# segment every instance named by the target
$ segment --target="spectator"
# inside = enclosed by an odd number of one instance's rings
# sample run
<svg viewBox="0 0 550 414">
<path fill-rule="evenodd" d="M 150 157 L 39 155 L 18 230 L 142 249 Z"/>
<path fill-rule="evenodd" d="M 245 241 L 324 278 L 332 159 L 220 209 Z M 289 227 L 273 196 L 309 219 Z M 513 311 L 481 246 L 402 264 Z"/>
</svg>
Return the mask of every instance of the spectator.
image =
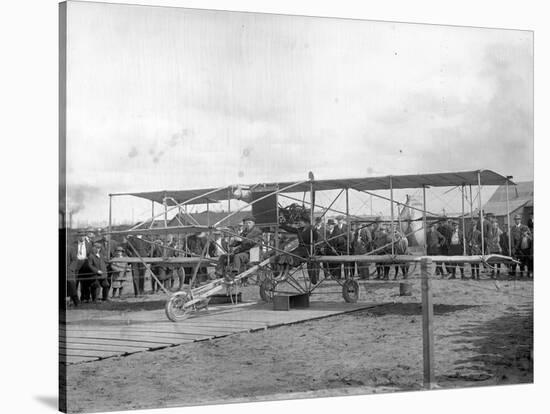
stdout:
<svg viewBox="0 0 550 414">
<path fill-rule="evenodd" d="M 427 254 L 430 256 L 441 256 L 441 246 L 445 244 L 446 240 L 444 236 L 438 231 L 437 224 L 433 223 L 430 228 L 427 234 Z M 435 261 L 436 269 L 434 274 L 443 276 L 443 270 L 441 261 Z"/>
<path fill-rule="evenodd" d="M 138 235 L 135 237 L 129 237 L 123 245 L 126 247 L 127 257 L 135 258 L 131 265 L 132 271 L 133 288 L 135 297 L 142 296 L 144 293 L 146 268 L 144 263 L 138 258 L 145 258 L 150 256 L 151 249 L 147 242 L 143 239 L 142 235 Z"/>
<path fill-rule="evenodd" d="M 86 231 L 86 242 L 90 244 L 92 247 L 95 240 L 95 234 L 93 230 L 93 228 L 89 227 Z"/>
<path fill-rule="evenodd" d="M 448 247 L 449 245 L 448 254 L 450 256 L 461 256 L 464 254 L 463 247 L 463 234 L 462 230 L 460 230 L 457 222 L 452 222 L 452 226 L 450 238 L 448 241 Z M 446 265 L 447 271 L 450 267 L 451 271 L 451 275 L 450 279 L 456 279 L 456 267 L 458 266 L 461 275 L 461 279 L 465 279 L 464 272 L 464 263 L 447 263 Z"/>
<path fill-rule="evenodd" d="M 118 261 L 114 262 L 111 262 L 112 280 L 112 298 L 120 298 L 122 295 L 123 285 L 126 280 L 126 275 L 129 270 L 128 263 L 123 261 Z M 114 258 L 120 260 L 125 257 L 124 247 L 119 246 L 115 250 Z"/>
<path fill-rule="evenodd" d="M 167 269 L 165 263 L 155 263 L 151 265 L 151 271 L 157 278 L 164 287 L 167 278 Z M 158 258 L 162 259 L 167 257 L 163 241 L 160 239 L 156 239 L 153 243 L 150 256 L 153 258 Z M 154 277 L 151 277 L 151 287 L 152 293 L 156 293 L 161 290 L 161 286 Z"/>
<path fill-rule="evenodd" d="M 314 227 L 318 237 L 315 248 L 315 255 L 320 256 L 324 255 L 328 255 L 328 248 L 326 240 L 327 239 L 326 228 L 322 221 L 321 217 L 317 217 L 315 221 L 315 225 Z M 321 262 L 314 262 L 313 265 L 317 274 L 317 280 L 320 274 L 321 269 L 325 278 L 329 277 L 328 276 L 328 270 L 326 264 Z"/>
<path fill-rule="evenodd" d="M 408 248 L 408 239 L 401 232 L 396 230 L 395 233 L 395 247 L 394 247 L 396 255 L 409 255 Z M 408 275 L 409 267 L 409 263 L 403 263 L 403 264 L 395 266 L 395 274 L 394 279 L 397 279 L 399 272 L 399 268 L 401 268 L 403 275 L 403 279 L 407 279 Z"/>
<path fill-rule="evenodd" d="M 92 251 L 93 243 L 89 242 L 89 233 L 84 232 L 80 232 L 77 249 L 78 273 L 77 273 L 80 286 L 80 301 L 85 302 L 89 302 L 91 299 L 91 286 L 93 282 L 93 274 L 92 274 L 88 264 L 88 256 Z"/>
<path fill-rule="evenodd" d="M 373 237 L 374 250 L 376 255 L 382 255 L 391 254 L 391 243 L 392 241 L 388 233 L 386 228 L 383 224 L 379 224 L 377 230 L 375 230 Z M 377 275 L 376 279 L 380 279 L 382 274 L 383 280 L 388 280 L 391 266 L 386 263 L 377 263 Z"/>
<path fill-rule="evenodd" d="M 468 239 L 469 254 L 474 256 L 481 255 L 481 233 L 478 229 L 478 221 L 474 221 L 472 224 L 472 229 Z M 478 280 L 480 279 L 479 268 L 479 263 L 471 263 L 471 271 L 473 280 L 477 279 Z"/>
<path fill-rule="evenodd" d="M 371 238 L 372 237 L 369 228 L 364 228 L 359 224 L 354 230 L 353 234 L 352 247 L 354 255 L 366 255 L 368 252 L 372 241 Z M 360 279 L 365 280 L 370 278 L 369 262 L 356 262 L 357 270 Z"/>
<path fill-rule="evenodd" d="M 525 277 L 532 277 L 533 268 L 532 251 L 531 249 L 532 245 L 532 236 L 530 230 L 525 226 L 521 231 L 520 241 L 518 247 L 516 255 L 520 262 L 520 277 L 523 277 L 524 275 L 523 271 L 525 270 Z"/>
<path fill-rule="evenodd" d="M 337 223 L 333 231 L 332 237 L 335 237 L 335 247 L 339 255 L 348 255 L 348 226 L 345 218 L 342 214 L 336 217 Z M 344 270 L 344 276 L 347 280 L 351 272 L 351 263 L 341 262 L 339 265 L 340 269 L 342 266 Z"/>
<path fill-rule="evenodd" d="M 80 305 L 80 300 L 78 296 L 78 288 L 80 284 L 81 298 L 82 300 L 87 299 L 84 295 L 85 289 L 88 285 L 84 278 L 88 276 L 87 256 L 91 250 L 91 246 L 86 241 L 85 232 L 81 231 L 77 233 L 77 239 L 68 247 L 67 256 L 67 293 L 75 306 Z"/>
<path fill-rule="evenodd" d="M 490 228 L 489 232 L 486 237 L 486 250 L 488 254 L 502 254 L 502 249 L 501 244 L 503 232 L 500 230 L 499 225 L 497 221 L 493 221 Z M 492 280 L 500 275 L 500 263 L 496 263 L 491 269 L 491 275 Z M 496 268 L 496 274 L 494 273 Z"/>
<path fill-rule="evenodd" d="M 439 225 L 438 230 L 443 236 L 445 240 L 443 244 L 440 247 L 440 254 L 444 256 L 449 256 L 450 242 L 453 230 L 452 225 L 452 220 L 448 218 Z M 451 275 L 450 269 L 451 265 L 445 262 L 445 271 L 447 275 Z M 443 269 L 443 265 L 441 265 L 441 269 Z"/>
<path fill-rule="evenodd" d="M 529 229 L 526 225 L 522 224 L 522 216 L 517 213 L 514 217 L 514 224 L 511 228 L 511 249 L 512 257 L 520 261 L 521 263 L 521 257 L 522 253 L 521 244 L 523 236 Z M 511 276 L 515 276 L 516 272 L 516 264 L 512 264 Z M 523 265 L 520 265 L 520 272 L 521 274 Z"/>
<path fill-rule="evenodd" d="M 283 274 L 288 271 L 290 267 L 299 267 L 303 262 L 300 258 L 304 259 L 308 258 L 312 241 L 314 244 L 317 240 L 317 233 L 310 224 L 308 216 L 303 216 L 298 219 L 296 227 L 288 225 L 283 222 L 280 225 L 280 227 L 290 233 L 296 234 L 299 242 L 298 247 L 289 252 L 291 254 L 280 256 L 279 264 L 283 266 Z M 311 284 L 317 284 L 317 274 L 314 268 L 312 269 L 308 269 L 308 274 Z"/>
<path fill-rule="evenodd" d="M 337 256 L 341 254 L 340 251 L 339 240 L 338 240 L 341 235 L 338 229 L 337 229 L 335 221 L 333 219 L 329 219 L 327 222 L 326 254 L 330 256 Z M 329 273 L 330 271 L 332 277 L 336 279 L 341 279 L 341 263 L 335 262 L 329 262 L 328 265 Z"/>
<path fill-rule="evenodd" d="M 88 265 L 94 276 L 90 289 L 92 301 L 96 303 L 101 289 L 102 291 L 102 301 L 109 301 L 108 296 L 110 288 L 106 262 L 102 252 L 102 246 L 100 242 L 94 242 L 92 250 L 88 257 Z"/>
</svg>

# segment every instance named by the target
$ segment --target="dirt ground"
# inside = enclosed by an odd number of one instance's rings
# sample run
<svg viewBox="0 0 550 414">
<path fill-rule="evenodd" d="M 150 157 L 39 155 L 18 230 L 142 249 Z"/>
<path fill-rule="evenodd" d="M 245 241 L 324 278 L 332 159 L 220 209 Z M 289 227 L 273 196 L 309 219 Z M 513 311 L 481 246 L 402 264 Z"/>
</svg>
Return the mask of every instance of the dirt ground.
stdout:
<svg viewBox="0 0 550 414">
<path fill-rule="evenodd" d="M 410 281 L 413 288 L 412 296 L 399 296 L 399 281 L 375 281 L 361 282 L 360 301 L 381 303 L 377 308 L 251 333 L 243 333 L 208 341 L 187 344 L 161 350 L 73 365 L 67 368 L 67 392 L 68 408 L 71 412 L 116 410 L 219 403 L 237 401 L 265 400 L 388 392 L 422 389 L 422 325 L 420 279 L 415 275 Z M 444 388 L 533 382 L 533 281 L 494 281 L 485 277 L 482 281 L 432 279 L 434 307 L 435 371 L 438 386 Z M 163 296 L 153 295 L 143 299 L 84 306 L 70 312 L 72 316 L 93 318 L 106 313 L 161 308 L 164 304 Z M 311 299 L 343 301 L 338 286 L 332 282 Z M 244 300 L 257 300 L 257 286 L 250 286 L 244 290 Z"/>
</svg>

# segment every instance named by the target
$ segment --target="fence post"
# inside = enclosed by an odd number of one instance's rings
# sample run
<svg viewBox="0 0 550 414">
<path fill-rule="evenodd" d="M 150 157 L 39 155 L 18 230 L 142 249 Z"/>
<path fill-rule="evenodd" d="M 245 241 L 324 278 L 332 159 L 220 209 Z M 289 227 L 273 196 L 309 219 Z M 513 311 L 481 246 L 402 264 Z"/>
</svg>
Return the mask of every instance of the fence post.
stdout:
<svg viewBox="0 0 550 414">
<path fill-rule="evenodd" d="M 432 258 L 423 258 L 421 262 L 422 314 L 423 355 L 423 369 L 424 387 L 428 389 L 433 389 L 435 384 L 434 367 L 434 354 L 433 331 L 433 307 L 431 285 L 429 275 L 429 267 L 432 262 Z"/>
</svg>

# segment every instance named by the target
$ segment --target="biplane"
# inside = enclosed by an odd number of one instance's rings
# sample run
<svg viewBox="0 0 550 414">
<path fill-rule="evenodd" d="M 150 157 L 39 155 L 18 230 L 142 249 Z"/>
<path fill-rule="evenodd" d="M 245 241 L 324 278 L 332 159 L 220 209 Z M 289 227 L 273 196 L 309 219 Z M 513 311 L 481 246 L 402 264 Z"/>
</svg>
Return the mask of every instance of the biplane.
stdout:
<svg viewBox="0 0 550 414">
<path fill-rule="evenodd" d="M 369 263 L 398 265 L 418 262 L 427 256 L 425 237 L 429 221 L 447 218 L 426 209 L 426 190 L 438 187 L 458 187 L 461 191 L 463 213 L 458 216 L 464 229 L 467 219 L 474 220 L 472 187 L 477 188 L 477 220 L 483 221 L 481 186 L 515 185 L 510 176 L 504 176 L 489 170 L 339 179 L 316 180 L 310 171 L 307 181 L 261 183 L 250 185 L 231 185 L 223 187 L 185 190 L 109 194 L 109 234 L 125 236 L 136 255 L 123 261 L 148 266 L 159 264 L 194 267 L 188 284 L 175 293 L 169 292 L 150 269 L 151 275 L 169 296 L 165 307 L 167 317 L 174 322 L 188 317 L 194 312 L 207 308 L 210 297 L 226 290 L 228 295 L 236 292 L 240 283 L 250 277 L 257 277 L 260 297 L 265 301 L 271 301 L 277 295 L 292 292 L 309 296 L 326 280 L 333 280 L 341 286 L 343 299 L 348 302 L 358 301 L 359 285 L 352 271 L 341 278 L 334 278 L 329 270 L 330 266 L 357 263 Z M 415 238 L 422 244 L 420 255 L 398 254 L 393 236 L 387 245 L 360 255 L 354 254 L 350 249 L 352 235 L 349 222 L 364 223 L 364 217 L 350 214 L 349 203 L 350 191 L 377 197 L 389 202 L 390 212 L 389 222 L 391 235 L 398 225 L 405 237 L 419 236 Z M 219 244 L 219 235 L 247 240 L 246 236 L 227 225 L 231 218 L 248 209 L 263 232 L 262 240 L 254 240 L 256 247 L 250 251 L 250 261 L 247 267 L 230 279 L 223 277 L 198 283 L 197 274 L 201 266 L 218 264 L 219 259 L 208 254 L 210 244 L 214 243 L 221 251 L 231 254 Z M 207 240 L 200 253 L 191 253 L 182 249 L 182 255 L 176 256 L 166 254 L 161 257 L 141 257 L 133 246 L 132 240 L 139 235 L 163 236 L 196 234 L 203 233 Z M 151 217 L 124 231 L 113 231 L 111 223 L 113 197 L 130 196 L 150 200 L 152 205 Z M 317 242 L 313 236 L 314 219 L 325 220 L 328 213 L 344 215 L 348 224 L 345 236 L 347 240 L 345 251 L 323 253 L 317 245 L 331 241 L 325 237 Z M 286 245 L 281 242 L 281 236 L 296 217 L 306 213 L 309 217 L 311 235 L 306 255 L 296 257 L 294 269 L 283 272 L 278 264 L 278 258 L 292 256 L 292 247 L 296 247 L 295 240 Z M 512 257 L 485 253 L 483 229 L 481 225 L 481 255 L 467 255 L 465 239 L 463 256 L 430 256 L 431 260 L 449 263 L 480 263 L 486 265 L 515 262 Z M 226 201 L 228 212 L 214 223 L 200 224 L 188 213 L 187 206 L 208 205 Z M 422 201 L 400 203 L 393 198 L 396 189 L 422 189 Z M 320 205 L 317 195 L 323 192 L 337 193 L 328 205 Z M 470 215 L 465 212 L 465 194 L 468 187 L 470 194 Z M 333 206 L 340 197 L 345 197 L 345 210 L 338 210 Z M 164 220 L 164 226 L 154 228 L 153 223 L 160 218 Z M 389 198 L 374 192 L 379 190 L 389 190 Z M 154 214 L 155 203 L 164 206 L 160 213 Z M 295 202 L 286 208 L 281 204 L 282 199 Z M 231 203 L 236 199 L 241 206 L 231 210 Z M 168 213 L 176 213 L 169 225 Z"/>
</svg>

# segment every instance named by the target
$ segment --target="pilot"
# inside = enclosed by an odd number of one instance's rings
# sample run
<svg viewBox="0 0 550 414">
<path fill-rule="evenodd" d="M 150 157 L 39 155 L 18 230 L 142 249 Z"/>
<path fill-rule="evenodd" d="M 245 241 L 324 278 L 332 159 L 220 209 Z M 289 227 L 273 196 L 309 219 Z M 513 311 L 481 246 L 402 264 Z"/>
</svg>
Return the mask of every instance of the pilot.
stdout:
<svg viewBox="0 0 550 414">
<path fill-rule="evenodd" d="M 252 215 L 243 219 L 244 226 L 240 241 L 236 243 L 231 254 L 233 261 L 231 269 L 231 274 L 226 274 L 225 277 L 226 281 L 232 281 L 236 275 L 242 271 L 250 259 L 250 250 L 259 244 L 262 239 L 262 232 L 260 228 L 255 225 L 256 220 Z M 223 270 L 228 260 L 228 255 L 221 255 L 216 270 L 216 275 L 219 277 L 223 275 Z"/>
</svg>

